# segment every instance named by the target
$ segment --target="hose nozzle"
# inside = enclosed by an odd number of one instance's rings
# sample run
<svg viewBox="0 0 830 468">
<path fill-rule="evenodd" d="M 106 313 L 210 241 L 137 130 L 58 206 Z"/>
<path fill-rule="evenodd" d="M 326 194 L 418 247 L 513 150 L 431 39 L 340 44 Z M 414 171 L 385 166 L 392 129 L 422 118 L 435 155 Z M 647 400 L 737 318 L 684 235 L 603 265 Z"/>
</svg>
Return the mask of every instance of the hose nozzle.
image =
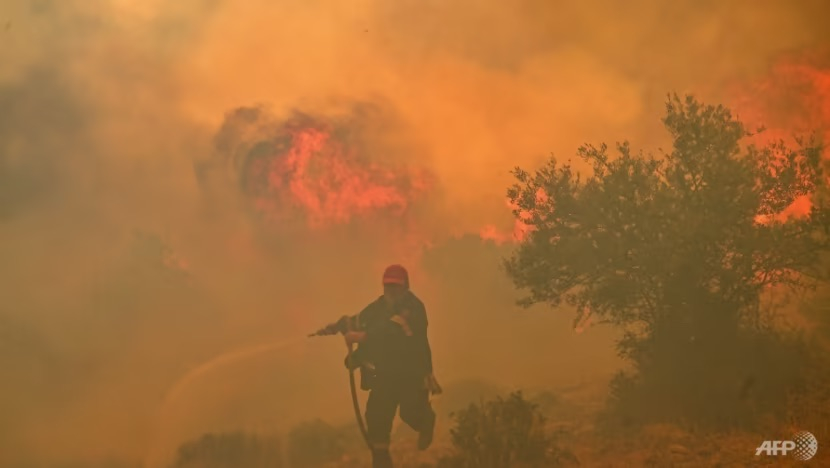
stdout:
<svg viewBox="0 0 830 468">
<path fill-rule="evenodd" d="M 343 316 L 338 321 L 328 325 L 313 333 L 309 335 L 309 337 L 322 336 L 328 336 L 335 335 L 341 333 L 345 333 L 349 328 L 349 322 L 350 318 L 347 316 Z"/>
</svg>

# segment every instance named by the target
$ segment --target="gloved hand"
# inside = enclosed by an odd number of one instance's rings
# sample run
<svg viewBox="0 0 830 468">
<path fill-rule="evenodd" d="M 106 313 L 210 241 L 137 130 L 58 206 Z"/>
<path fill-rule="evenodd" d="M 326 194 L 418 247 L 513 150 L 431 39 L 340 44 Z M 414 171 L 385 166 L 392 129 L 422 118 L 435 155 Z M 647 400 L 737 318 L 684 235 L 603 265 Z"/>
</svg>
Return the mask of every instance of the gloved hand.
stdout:
<svg viewBox="0 0 830 468">
<path fill-rule="evenodd" d="M 425 377 L 424 382 L 425 387 L 429 392 L 430 394 L 435 395 L 440 395 L 443 391 L 436 378 L 433 373 L 431 373 Z"/>
<path fill-rule="evenodd" d="M 334 335 L 340 333 L 346 333 L 348 330 L 350 317 L 344 315 L 339 319 L 335 322 L 328 325 L 313 333 L 308 336 L 329 336 Z"/>
<path fill-rule="evenodd" d="M 345 367 L 350 370 L 355 370 L 360 367 L 364 364 L 361 349 L 357 349 L 352 351 L 346 355 L 344 362 Z"/>
<path fill-rule="evenodd" d="M 367 336 L 366 332 L 362 331 L 349 331 L 344 334 L 344 338 L 347 344 L 350 345 L 363 342 L 366 340 Z"/>
<path fill-rule="evenodd" d="M 354 370 L 360 367 L 360 363 L 357 359 L 356 360 L 354 355 L 347 355 L 345 359 L 344 358 L 344 363 L 345 367 L 349 370 Z"/>
<path fill-rule="evenodd" d="M 363 368 L 374 373 L 375 368 L 374 364 L 366 359 L 365 352 L 361 348 L 357 348 L 346 355 L 344 362 L 345 367 L 350 370 L 355 370 L 359 368 Z"/>
</svg>

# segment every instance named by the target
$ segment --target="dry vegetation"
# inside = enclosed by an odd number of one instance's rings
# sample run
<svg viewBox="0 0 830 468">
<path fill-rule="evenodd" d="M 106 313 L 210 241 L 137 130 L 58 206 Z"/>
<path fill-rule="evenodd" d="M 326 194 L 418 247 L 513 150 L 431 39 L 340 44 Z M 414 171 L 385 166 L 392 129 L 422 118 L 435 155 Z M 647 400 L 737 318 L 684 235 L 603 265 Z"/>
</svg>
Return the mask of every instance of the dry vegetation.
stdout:
<svg viewBox="0 0 830 468">
<path fill-rule="evenodd" d="M 507 392 L 497 397 L 486 399 L 479 396 L 490 394 L 489 386 L 464 384 L 461 396 L 448 387 L 449 397 L 456 401 L 467 399 L 469 406 L 455 411 L 441 413 L 439 437 L 428 452 L 420 452 L 415 449 L 415 434 L 404 428 L 395 432 L 393 454 L 400 468 L 475 468 L 580 466 L 585 467 L 696 467 L 790 466 L 811 467 L 825 466 L 830 456 L 821 450 L 811 462 L 800 462 L 790 459 L 755 457 L 755 449 L 764 439 L 787 438 L 797 429 L 808 428 L 821 440 L 826 440 L 830 387 L 826 371 L 817 370 L 811 374 L 814 386 L 799 394 L 797 404 L 783 405 L 791 409 L 791 419 L 771 421 L 752 430 L 700 430 L 689 424 L 655 423 L 624 428 L 609 428 L 603 419 L 608 393 L 606 381 L 564 389 L 523 394 Z M 371 462 L 353 422 L 336 428 L 320 421 L 312 421 L 298 427 L 288 438 L 289 443 L 265 436 L 250 435 L 247 444 L 244 434 L 235 434 L 207 437 L 183 446 L 179 459 L 173 468 L 263 468 L 267 467 L 364 468 Z M 435 406 L 442 408 L 443 399 L 438 399 Z M 497 462 L 512 456 L 510 463 Z"/>
</svg>

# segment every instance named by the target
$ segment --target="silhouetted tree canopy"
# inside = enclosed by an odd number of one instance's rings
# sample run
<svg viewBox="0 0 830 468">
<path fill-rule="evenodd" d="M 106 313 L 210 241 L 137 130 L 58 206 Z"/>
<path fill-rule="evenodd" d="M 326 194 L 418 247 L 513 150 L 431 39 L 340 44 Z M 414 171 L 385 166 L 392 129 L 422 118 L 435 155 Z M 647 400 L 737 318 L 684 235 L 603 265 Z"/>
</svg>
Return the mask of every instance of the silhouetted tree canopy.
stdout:
<svg viewBox="0 0 830 468">
<path fill-rule="evenodd" d="M 750 311 L 758 307 L 759 292 L 771 285 L 810 286 L 817 279 L 826 279 L 819 254 L 829 250 L 826 169 L 821 163 L 821 146 L 809 141 L 792 150 L 780 142 L 765 148 L 740 146 L 748 133 L 726 108 L 704 105 L 689 96 L 684 101 L 674 95 L 667 103 L 667 114 L 663 121 L 674 140 L 673 150 L 660 158 L 643 154 L 633 154 L 627 142 L 618 145 L 618 158 L 610 157 L 607 146 L 581 146 L 577 155 L 592 166 L 593 173 L 586 178 L 576 173 L 570 164 L 559 164 L 555 158 L 533 174 L 518 168 L 513 172 L 518 181 L 509 191 L 510 199 L 518 208 L 514 214 L 534 230 L 505 265 L 516 286 L 528 292 L 521 304 L 548 303 L 554 306 L 564 302 L 618 325 L 655 325 L 663 315 L 706 305 L 722 311 Z M 774 218 L 797 199 L 818 192 L 809 215 L 784 221 Z"/>
<path fill-rule="evenodd" d="M 762 148 L 748 143 L 750 135 L 725 107 L 703 104 L 692 98 L 669 97 L 663 122 L 673 140 L 672 150 L 659 156 L 633 152 L 628 142 L 618 144 L 615 158 L 605 146 L 582 146 L 577 154 L 593 170 L 588 174 L 579 174 L 570 163 L 561 164 L 554 158 L 532 174 L 518 167 L 514 172 L 517 182 L 507 193 L 516 207 L 514 215 L 530 227 L 530 233 L 504 265 L 515 286 L 526 293 L 520 303 L 526 306 L 543 302 L 555 307 L 564 303 L 577 309 L 578 318 L 588 311 L 599 323 L 610 323 L 625 330 L 618 351 L 637 365 L 640 375 L 662 376 L 658 386 L 664 390 L 684 376 L 695 374 L 695 381 L 682 382 L 676 392 L 687 392 L 686 403 L 695 393 L 706 405 L 705 381 L 738 388 L 741 382 L 730 382 L 737 369 L 742 373 L 753 359 L 768 359 L 754 364 L 760 373 L 778 358 L 780 370 L 789 368 L 780 351 L 769 351 L 778 338 L 746 335 L 746 330 L 765 330 L 762 305 L 763 291 L 785 287 L 802 291 L 828 279 L 826 254 L 830 248 L 830 204 L 828 200 L 827 165 L 818 141 L 800 139 L 793 149 L 781 141 Z M 811 207 L 807 215 L 785 218 L 780 214 L 800 198 L 811 196 Z"/>
</svg>

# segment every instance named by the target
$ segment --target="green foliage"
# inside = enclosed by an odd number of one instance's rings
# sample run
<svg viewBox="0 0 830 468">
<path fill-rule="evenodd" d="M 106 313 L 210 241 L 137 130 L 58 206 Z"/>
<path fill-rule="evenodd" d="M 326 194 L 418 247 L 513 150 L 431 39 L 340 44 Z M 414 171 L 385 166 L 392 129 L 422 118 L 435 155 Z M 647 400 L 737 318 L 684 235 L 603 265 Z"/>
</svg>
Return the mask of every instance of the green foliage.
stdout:
<svg viewBox="0 0 830 468">
<path fill-rule="evenodd" d="M 213 434 L 206 434 L 197 440 L 183 444 L 179 449 L 177 458 L 173 468 L 278 468 L 283 467 L 281 449 L 281 445 L 277 439 L 267 439 L 240 432 Z"/>
<path fill-rule="evenodd" d="M 791 365 L 800 362 L 800 342 L 779 338 L 764 319 L 763 294 L 773 288 L 805 291 L 828 279 L 822 258 L 830 249 L 830 206 L 827 195 L 827 166 L 821 162 L 821 145 L 800 139 L 795 150 L 781 142 L 762 148 L 741 143 L 749 135 L 727 109 L 671 96 L 663 123 L 673 139 L 673 149 L 660 157 L 633 152 L 627 142 L 617 145 L 617 157 L 612 158 L 606 145 L 581 147 L 577 155 L 592 168 L 587 177 L 553 158 L 533 175 L 517 167 L 514 174 L 518 182 L 507 193 L 516 207 L 514 214 L 531 228 L 530 236 L 503 265 L 516 286 L 527 293 L 520 304 L 567 304 L 577 309 L 577 318 L 588 310 L 598 321 L 620 327 L 624 334 L 618 345 L 619 353 L 636 365 L 636 375 L 617 379 L 617 395 L 632 394 L 631 386 L 650 389 L 641 394 L 655 415 L 686 405 L 683 418 L 699 418 L 698 405 L 688 405 L 690 395 L 722 402 L 721 409 L 733 404 L 747 374 L 758 377 L 780 369 L 784 372 L 769 381 L 779 389 L 794 384 L 798 373 Z M 801 197 L 813 195 L 809 215 L 783 221 L 777 215 Z M 774 363 L 784 353 L 791 361 Z"/>
<path fill-rule="evenodd" d="M 478 404 L 472 404 L 467 408 L 452 415 L 455 425 L 451 430 L 452 454 L 441 458 L 438 465 L 441 468 L 487 468 L 532 467 L 540 466 L 549 467 L 559 466 L 566 462 L 575 462 L 573 455 L 557 446 L 555 439 L 545 430 L 545 418 L 541 415 L 536 406 L 525 399 L 521 392 L 514 392 L 506 398 L 498 397 L 492 400 Z"/>
</svg>

